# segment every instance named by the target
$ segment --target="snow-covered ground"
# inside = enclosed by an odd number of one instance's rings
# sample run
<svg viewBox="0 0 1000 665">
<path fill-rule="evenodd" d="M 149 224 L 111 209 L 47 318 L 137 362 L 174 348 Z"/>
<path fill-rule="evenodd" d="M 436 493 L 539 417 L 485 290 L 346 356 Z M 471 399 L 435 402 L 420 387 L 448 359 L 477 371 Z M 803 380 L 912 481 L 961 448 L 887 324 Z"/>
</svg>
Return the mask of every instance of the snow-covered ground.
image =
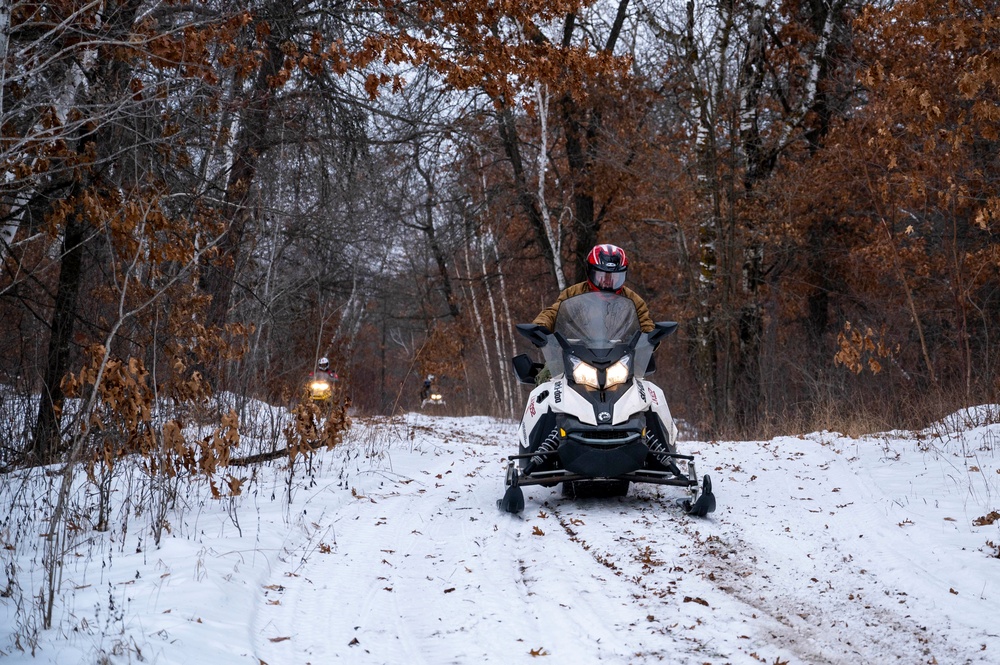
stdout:
<svg viewBox="0 0 1000 665">
<path fill-rule="evenodd" d="M 720 509 L 705 519 L 688 518 L 674 505 L 680 489 L 633 485 L 627 498 L 564 500 L 558 488 L 526 488 L 526 509 L 520 517 L 499 513 L 505 456 L 514 452 L 514 424 L 486 419 L 421 416 L 358 422 L 340 447 L 317 455 L 310 470 L 300 466 L 292 481 L 280 462 L 261 468 L 235 500 L 181 495 L 158 548 L 153 544 L 145 518 L 133 515 L 127 528 L 95 533 L 81 522 L 76 552 L 66 556 L 52 630 L 42 631 L 33 657 L 26 637 L 39 620 L 35 611 L 16 624 L 14 607 L 40 592 L 39 548 L 10 542 L 29 493 L 6 491 L 0 560 L 15 580 L 0 597 L 0 659 L 13 663 L 371 663 L 590 663 L 835 664 L 1000 663 L 1000 521 L 976 526 L 1000 507 L 1000 429 L 996 408 L 961 413 L 923 433 L 895 432 L 857 439 L 826 432 L 759 442 L 681 442 L 681 451 L 698 455 L 700 472 L 712 475 Z"/>
</svg>

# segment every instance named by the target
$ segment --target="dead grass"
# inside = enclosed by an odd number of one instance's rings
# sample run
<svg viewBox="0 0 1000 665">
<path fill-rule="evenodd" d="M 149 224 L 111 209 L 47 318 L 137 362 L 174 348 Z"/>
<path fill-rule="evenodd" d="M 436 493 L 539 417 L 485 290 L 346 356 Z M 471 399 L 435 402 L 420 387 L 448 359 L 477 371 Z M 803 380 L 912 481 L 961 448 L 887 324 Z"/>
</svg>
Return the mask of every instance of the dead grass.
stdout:
<svg viewBox="0 0 1000 665">
<path fill-rule="evenodd" d="M 863 399 L 837 399 L 830 397 L 797 405 L 775 414 L 766 414 L 757 425 L 749 428 L 723 427 L 715 434 L 721 438 L 764 440 L 784 435 L 826 431 L 836 432 L 854 438 L 894 430 L 916 431 L 924 429 L 945 417 L 967 407 L 989 403 L 996 400 L 991 396 L 984 395 L 966 400 L 964 396 L 940 391 L 921 393 L 893 392 Z"/>
</svg>

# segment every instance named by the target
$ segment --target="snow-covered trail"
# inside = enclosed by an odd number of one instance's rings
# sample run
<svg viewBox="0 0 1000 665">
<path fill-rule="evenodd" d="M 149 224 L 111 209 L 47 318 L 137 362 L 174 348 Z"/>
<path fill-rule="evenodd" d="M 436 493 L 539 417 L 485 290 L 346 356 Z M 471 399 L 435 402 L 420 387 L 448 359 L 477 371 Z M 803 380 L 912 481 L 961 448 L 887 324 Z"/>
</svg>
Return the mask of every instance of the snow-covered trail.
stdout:
<svg viewBox="0 0 1000 665">
<path fill-rule="evenodd" d="M 394 478 L 384 477 L 364 491 L 355 490 L 351 502 L 330 519 L 336 540 L 303 549 L 312 552 L 306 561 L 290 561 L 287 569 L 273 573 L 265 608 L 258 612 L 261 660 L 271 662 L 426 663 L 527 662 L 534 656 L 553 655 L 561 662 L 636 662 L 637 654 L 658 652 L 667 644 L 649 615 L 648 603 L 635 601 L 642 581 L 625 578 L 612 560 L 617 554 L 595 552 L 575 531 L 584 527 L 590 509 L 568 510 L 556 496 L 520 518 L 501 514 L 495 506 L 512 429 L 494 434 L 447 431 L 423 432 L 412 453 L 392 454 Z M 617 520 L 625 505 L 593 505 L 595 523 Z M 627 548 L 626 556 L 642 557 L 640 546 Z M 528 492 L 531 501 L 553 491 Z"/>
<path fill-rule="evenodd" d="M 967 451 L 894 450 L 831 435 L 724 444 L 682 443 L 682 451 L 699 454 L 700 469 L 713 475 L 720 509 L 706 520 L 689 519 L 674 506 L 680 490 L 634 485 L 625 499 L 563 500 L 557 488 L 526 488 L 527 507 L 521 517 L 499 513 L 495 504 L 502 491 L 503 458 L 513 451 L 513 427 L 483 419 L 412 418 L 372 472 L 350 478 L 350 490 L 319 484 L 301 504 L 306 534 L 272 570 L 254 611 L 255 656 L 267 663 L 520 663 L 545 655 L 553 663 L 985 663 L 1000 661 L 1000 639 L 983 617 L 1000 615 L 996 584 L 979 572 L 1000 564 L 983 551 L 984 537 L 969 524 L 995 496 L 994 466 L 980 470 L 985 484 L 976 491 L 974 476 L 955 476 L 941 469 L 964 468 Z M 914 465 L 913 474 L 898 474 L 900 464 Z"/>
</svg>

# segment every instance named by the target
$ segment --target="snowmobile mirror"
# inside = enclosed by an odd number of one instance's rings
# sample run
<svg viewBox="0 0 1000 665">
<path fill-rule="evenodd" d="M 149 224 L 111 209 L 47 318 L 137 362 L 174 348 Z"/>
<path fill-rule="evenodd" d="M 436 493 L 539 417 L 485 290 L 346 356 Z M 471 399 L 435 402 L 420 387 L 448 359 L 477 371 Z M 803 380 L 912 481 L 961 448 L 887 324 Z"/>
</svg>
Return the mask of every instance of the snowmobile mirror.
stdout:
<svg viewBox="0 0 1000 665">
<path fill-rule="evenodd" d="M 527 339 L 534 345 L 539 348 L 544 347 L 547 343 L 547 330 L 541 325 L 533 324 L 516 324 L 518 332 Z"/>
<path fill-rule="evenodd" d="M 534 384 L 537 375 L 542 365 L 541 363 L 536 363 L 531 360 L 527 354 L 520 354 L 512 358 L 512 363 L 514 368 L 515 374 L 520 382 L 524 384 Z"/>
<path fill-rule="evenodd" d="M 651 345 L 655 346 L 663 339 L 675 332 L 678 326 L 678 322 L 656 322 L 654 325 L 654 330 L 648 333 L 648 340 Z"/>
</svg>

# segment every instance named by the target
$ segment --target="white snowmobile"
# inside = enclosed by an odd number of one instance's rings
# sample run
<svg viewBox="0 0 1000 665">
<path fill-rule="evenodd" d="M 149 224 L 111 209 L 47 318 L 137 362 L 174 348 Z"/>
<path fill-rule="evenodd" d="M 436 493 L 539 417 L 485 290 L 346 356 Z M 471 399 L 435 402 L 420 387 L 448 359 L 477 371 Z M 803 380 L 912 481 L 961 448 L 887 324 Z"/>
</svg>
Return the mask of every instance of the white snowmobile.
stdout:
<svg viewBox="0 0 1000 665">
<path fill-rule="evenodd" d="M 658 344 L 678 328 L 675 322 L 660 322 L 652 332 L 642 333 L 632 300 L 607 292 L 591 292 L 562 301 L 553 333 L 536 324 L 517 324 L 518 331 L 542 351 L 545 363 L 534 363 L 525 353 L 512 359 L 515 371 L 521 383 L 534 384 L 541 370 L 551 374 L 531 391 L 518 432 L 519 454 L 509 456 L 503 499 L 498 500 L 499 509 L 516 514 L 524 509 L 523 485 L 553 486 L 562 482 L 563 496 L 625 496 L 632 481 L 687 488 L 690 496 L 680 502 L 687 513 L 701 517 L 715 510 L 716 504 L 708 474 L 699 485 L 693 456 L 676 453 L 677 432 L 662 390 L 643 378 L 653 369 L 652 354 Z M 677 464 L 685 461 L 684 472 Z"/>
</svg>

